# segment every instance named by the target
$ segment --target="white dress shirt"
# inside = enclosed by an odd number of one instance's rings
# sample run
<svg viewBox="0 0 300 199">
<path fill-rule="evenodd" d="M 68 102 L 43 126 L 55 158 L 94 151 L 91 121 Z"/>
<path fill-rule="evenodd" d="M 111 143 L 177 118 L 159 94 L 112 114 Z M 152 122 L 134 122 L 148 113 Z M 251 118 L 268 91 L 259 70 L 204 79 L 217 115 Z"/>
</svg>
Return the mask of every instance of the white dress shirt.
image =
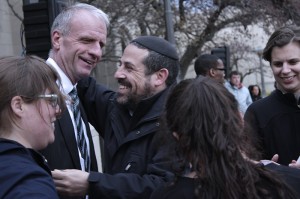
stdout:
<svg viewBox="0 0 300 199">
<path fill-rule="evenodd" d="M 52 58 L 48 58 L 46 62 L 47 64 L 53 66 L 51 67 L 55 68 L 59 75 L 61 79 L 61 85 L 59 85 L 60 87 L 61 92 L 68 96 L 70 95 L 68 95 L 75 86 L 76 88 L 76 84 L 74 85 L 72 85 L 71 81 L 66 75 Z M 74 134 L 77 142 L 77 128 L 74 120 L 74 116 L 72 110 L 71 104 L 70 103 L 70 99 L 69 99 L 65 101 L 67 102 L 66 103 L 69 114 L 73 124 Z M 86 141 L 89 156 L 90 158 L 90 145 L 89 140 L 87 136 L 87 132 L 85 123 L 82 121 L 83 126 L 84 134 Z M 81 155 L 79 148 L 77 146 L 80 161 L 81 169 L 81 170 L 85 171 L 84 160 Z"/>
</svg>

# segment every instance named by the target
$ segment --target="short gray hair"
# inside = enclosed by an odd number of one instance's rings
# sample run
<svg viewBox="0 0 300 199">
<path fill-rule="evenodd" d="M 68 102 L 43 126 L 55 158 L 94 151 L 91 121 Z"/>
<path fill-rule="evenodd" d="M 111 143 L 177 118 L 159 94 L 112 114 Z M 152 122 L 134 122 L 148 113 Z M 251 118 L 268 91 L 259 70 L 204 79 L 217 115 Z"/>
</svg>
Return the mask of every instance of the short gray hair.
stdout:
<svg viewBox="0 0 300 199">
<path fill-rule="evenodd" d="M 107 30 L 109 26 L 109 19 L 107 14 L 105 13 L 100 9 L 88 4 L 82 3 L 78 3 L 68 7 L 61 12 L 55 19 L 52 25 L 51 30 L 51 35 L 55 30 L 59 30 L 63 35 L 68 35 L 69 33 L 70 27 L 70 23 L 73 17 L 76 13 L 77 12 L 83 10 L 87 11 L 93 15 L 104 21 L 106 25 Z"/>
</svg>

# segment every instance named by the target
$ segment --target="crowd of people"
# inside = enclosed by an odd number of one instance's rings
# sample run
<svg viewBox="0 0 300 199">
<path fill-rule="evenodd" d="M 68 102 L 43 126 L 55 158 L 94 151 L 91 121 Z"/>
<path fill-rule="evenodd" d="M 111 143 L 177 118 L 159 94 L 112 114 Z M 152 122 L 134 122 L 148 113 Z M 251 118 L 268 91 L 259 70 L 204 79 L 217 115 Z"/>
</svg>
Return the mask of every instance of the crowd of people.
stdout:
<svg viewBox="0 0 300 199">
<path fill-rule="evenodd" d="M 77 3 L 65 9 L 55 18 L 51 30 L 52 47 L 47 60 L 28 55 L 23 57 L 12 56 L 0 58 L 0 169 L 0 198 L 58 198 L 65 199 L 122 198 L 126 199 L 209 198 L 300 198 L 300 164 L 296 161 L 300 153 L 299 119 L 300 75 L 300 27 L 284 27 L 277 30 L 272 34 L 263 52 L 263 58 L 269 62 L 276 82 L 276 88 L 269 96 L 262 98 L 259 85 L 252 85 L 247 88 L 241 83 L 241 72 L 230 71 L 228 82 L 225 78 L 226 69 L 221 59 L 214 55 L 204 54 L 197 57 L 194 67 L 197 77 L 177 82 L 180 64 L 176 48 L 166 40 L 155 36 L 140 36 L 132 40 L 125 48 L 114 76 L 119 85 L 118 89 L 114 91 L 98 83 L 90 74 L 102 57 L 103 48 L 106 44 L 109 21 L 108 15 L 98 8 L 84 3 Z M 103 139 L 103 172 L 99 172 L 89 124 L 93 126 Z"/>
</svg>

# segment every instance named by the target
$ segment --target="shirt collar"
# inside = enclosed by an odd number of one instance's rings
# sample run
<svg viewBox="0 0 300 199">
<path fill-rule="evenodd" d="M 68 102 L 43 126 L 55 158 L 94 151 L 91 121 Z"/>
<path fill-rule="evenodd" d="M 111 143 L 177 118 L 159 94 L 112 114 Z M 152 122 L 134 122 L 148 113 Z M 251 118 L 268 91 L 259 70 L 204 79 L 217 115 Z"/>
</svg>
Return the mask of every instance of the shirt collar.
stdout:
<svg viewBox="0 0 300 199">
<path fill-rule="evenodd" d="M 58 73 L 61 79 L 61 87 L 62 85 L 61 91 L 65 94 L 69 94 L 76 84 L 74 86 L 71 81 L 63 71 L 52 58 L 48 58 L 46 62 L 48 64 L 52 66 Z"/>
</svg>

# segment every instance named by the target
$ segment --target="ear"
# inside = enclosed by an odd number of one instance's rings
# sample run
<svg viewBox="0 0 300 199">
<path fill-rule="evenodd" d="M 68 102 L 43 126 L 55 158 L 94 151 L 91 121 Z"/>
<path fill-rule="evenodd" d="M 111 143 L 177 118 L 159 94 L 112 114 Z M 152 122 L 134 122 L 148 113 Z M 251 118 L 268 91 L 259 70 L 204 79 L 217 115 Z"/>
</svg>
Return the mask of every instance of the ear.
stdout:
<svg viewBox="0 0 300 199">
<path fill-rule="evenodd" d="M 60 43 L 61 33 L 57 31 L 54 31 L 52 34 L 52 39 L 51 37 L 52 43 L 52 45 L 55 50 L 61 49 L 60 48 Z"/>
<path fill-rule="evenodd" d="M 215 75 L 215 70 L 212 68 L 210 68 L 208 72 L 210 77 L 214 77 Z"/>
<path fill-rule="evenodd" d="M 169 73 L 167 69 L 165 68 L 160 69 L 159 71 L 155 72 L 155 86 L 160 86 L 164 84 L 165 84 L 166 81 Z"/>
<path fill-rule="evenodd" d="M 11 101 L 11 107 L 13 111 L 16 115 L 21 116 L 24 112 L 24 103 L 23 99 L 19 96 L 14 96 Z"/>
</svg>

